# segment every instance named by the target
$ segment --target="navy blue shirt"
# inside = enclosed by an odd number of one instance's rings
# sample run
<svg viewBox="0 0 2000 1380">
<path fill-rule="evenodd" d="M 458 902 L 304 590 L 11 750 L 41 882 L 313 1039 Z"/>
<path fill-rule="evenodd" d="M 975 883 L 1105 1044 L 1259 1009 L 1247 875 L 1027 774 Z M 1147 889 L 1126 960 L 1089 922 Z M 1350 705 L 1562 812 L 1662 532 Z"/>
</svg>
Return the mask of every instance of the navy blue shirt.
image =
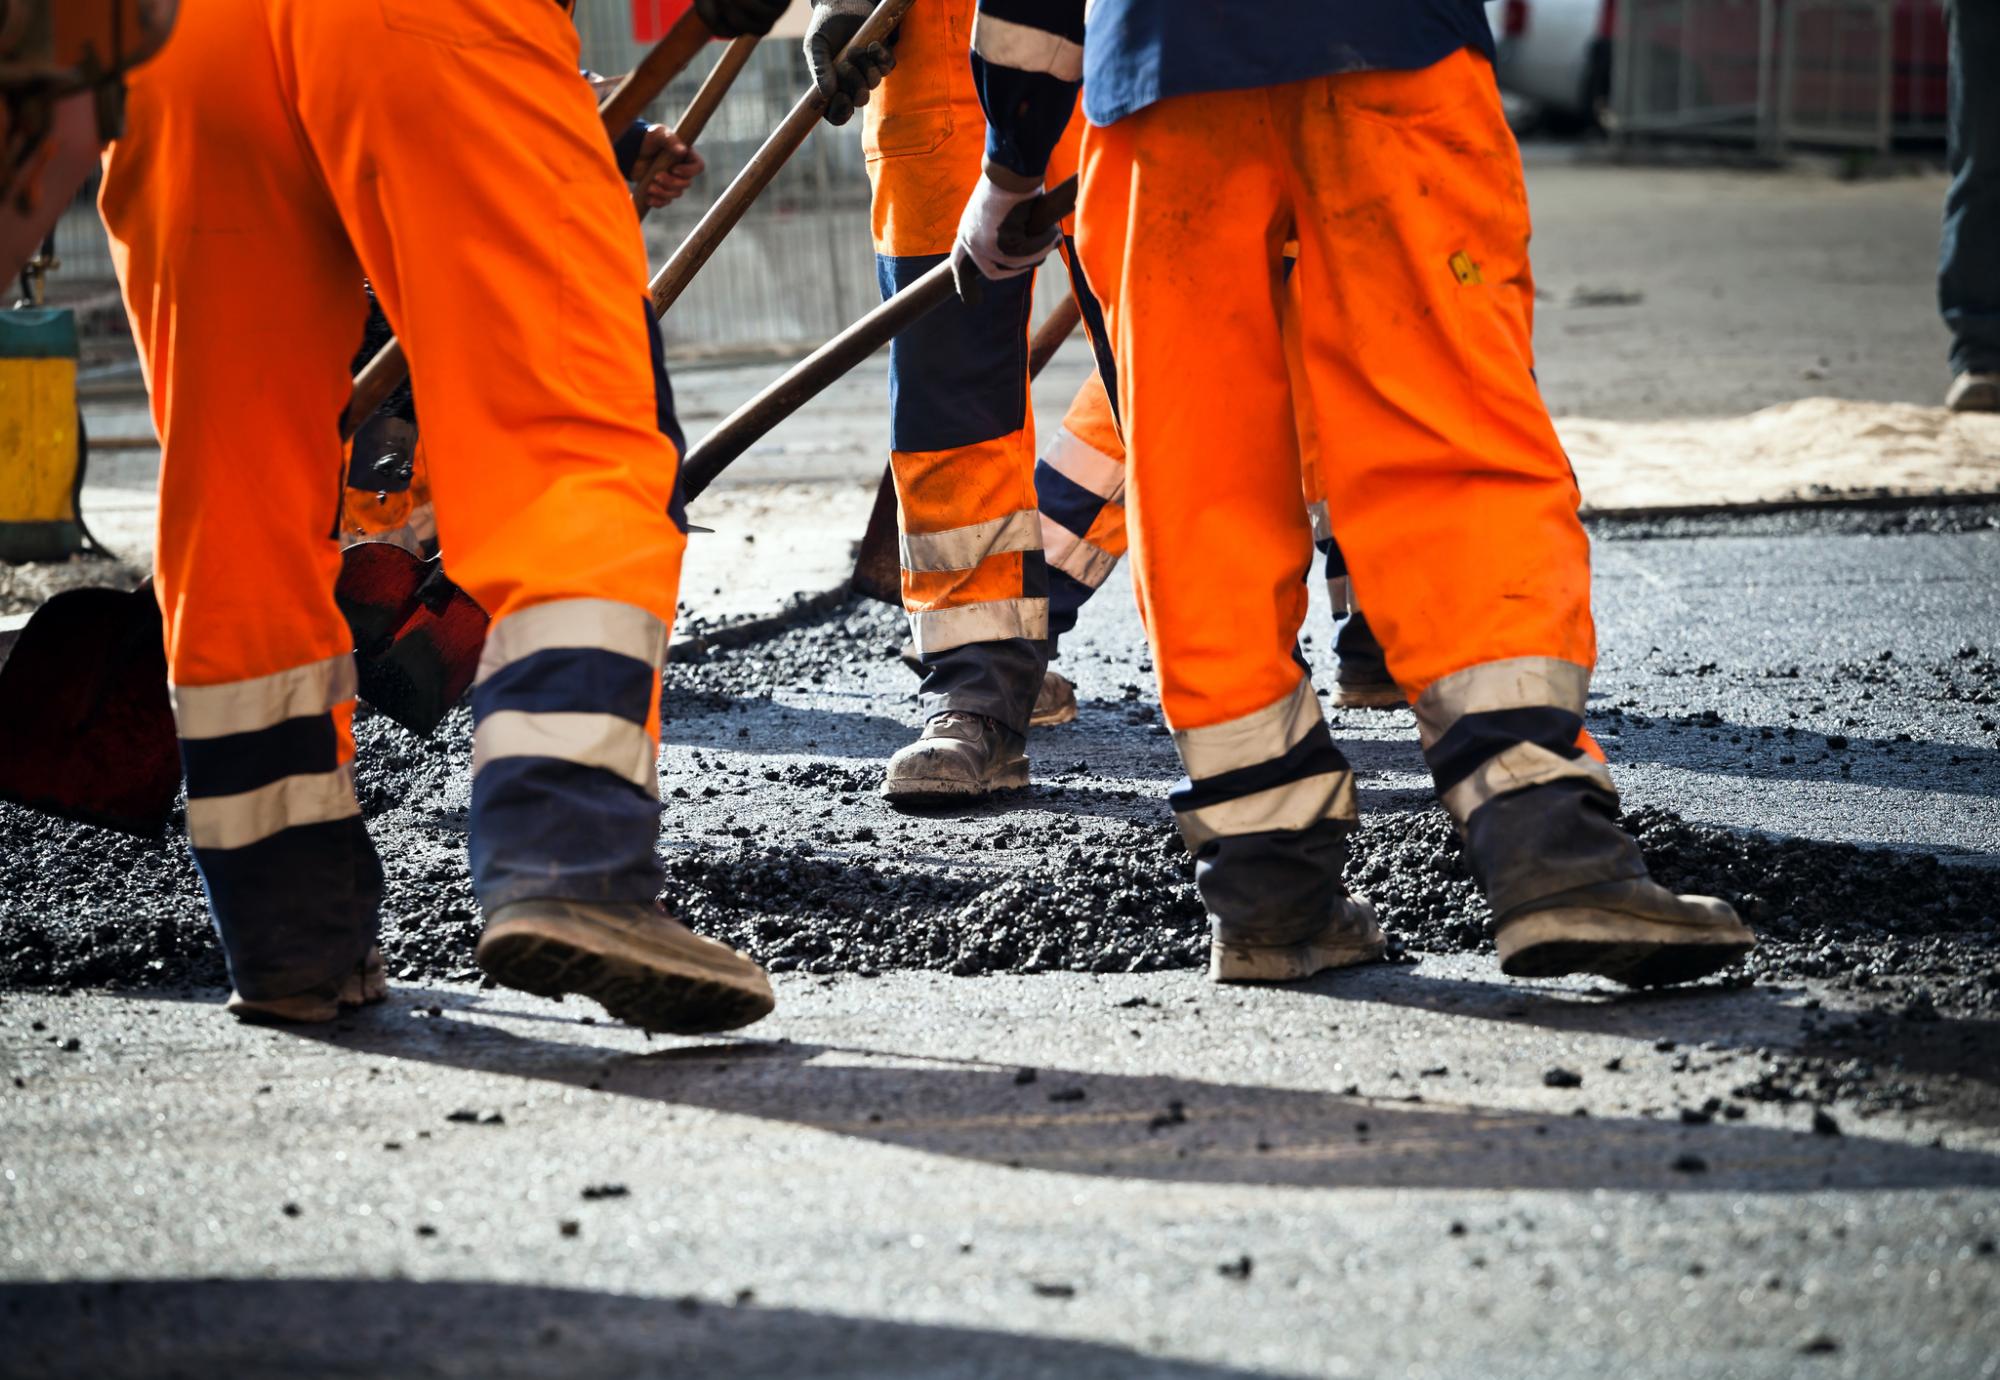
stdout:
<svg viewBox="0 0 2000 1380">
<path fill-rule="evenodd" d="M 988 154 L 995 162 L 1029 176 L 1041 173 L 1068 120 L 1079 79 L 1089 122 L 1106 126 L 1163 98 L 1200 92 L 1256 88 L 1358 70 L 1419 70 L 1467 46 L 1492 58 L 1492 35 L 1480 0 L 1093 0 L 1085 27 L 1085 0 L 980 0 L 973 38 L 973 68 L 989 120 Z"/>
</svg>

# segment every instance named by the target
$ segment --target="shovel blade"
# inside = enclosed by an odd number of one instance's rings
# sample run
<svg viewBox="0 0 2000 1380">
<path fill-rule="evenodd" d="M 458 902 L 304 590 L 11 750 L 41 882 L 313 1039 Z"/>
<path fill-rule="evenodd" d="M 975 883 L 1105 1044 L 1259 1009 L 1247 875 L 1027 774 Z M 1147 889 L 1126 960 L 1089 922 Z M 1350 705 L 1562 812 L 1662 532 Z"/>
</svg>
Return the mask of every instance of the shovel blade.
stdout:
<svg viewBox="0 0 2000 1380">
<path fill-rule="evenodd" d="M 885 467 L 868 523 L 858 549 L 851 583 L 854 590 L 869 598 L 900 608 L 902 604 L 902 578 L 897 503 L 892 473 Z"/>
<path fill-rule="evenodd" d="M 64 817 L 153 838 L 164 831 L 180 790 L 181 764 L 170 700 L 160 612 L 150 584 L 131 592 L 99 588 L 75 589 L 52 597 L 27 621 L 0 670 L 0 798 Z"/>
<path fill-rule="evenodd" d="M 345 549 L 335 597 L 355 634 L 359 698 L 418 736 L 428 736 L 465 694 L 475 677 L 489 621 L 484 611 L 446 576 L 437 558 L 426 561 L 390 543 L 363 543 Z"/>
</svg>

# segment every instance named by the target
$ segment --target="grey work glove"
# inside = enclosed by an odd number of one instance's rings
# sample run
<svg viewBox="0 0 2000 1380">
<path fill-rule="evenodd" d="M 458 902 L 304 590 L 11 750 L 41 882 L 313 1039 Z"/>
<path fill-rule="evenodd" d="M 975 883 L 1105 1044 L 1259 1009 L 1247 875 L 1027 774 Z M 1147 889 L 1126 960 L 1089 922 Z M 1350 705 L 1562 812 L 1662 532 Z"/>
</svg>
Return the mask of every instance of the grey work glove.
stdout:
<svg viewBox="0 0 2000 1380">
<path fill-rule="evenodd" d="M 768 34 L 773 25 L 789 6 L 789 0 L 693 0 L 693 6 L 698 16 L 710 31 L 718 37 L 733 38 L 748 35 L 762 36 Z"/>
<path fill-rule="evenodd" d="M 804 51 L 812 81 L 826 101 L 824 120 L 835 127 L 847 123 L 856 109 L 866 104 L 872 91 L 895 66 L 893 33 L 887 42 L 874 42 L 844 62 L 838 57 L 874 9 L 873 0 L 816 0 L 804 41 Z"/>
<path fill-rule="evenodd" d="M 952 272 L 958 295 L 967 305 L 980 305 L 985 285 L 1030 272 L 1040 264 L 1062 238 L 1059 220 L 1038 230 L 1032 226 L 1044 189 L 1013 190 L 998 185 L 990 175 L 982 175 L 962 214 L 951 256 Z"/>
</svg>

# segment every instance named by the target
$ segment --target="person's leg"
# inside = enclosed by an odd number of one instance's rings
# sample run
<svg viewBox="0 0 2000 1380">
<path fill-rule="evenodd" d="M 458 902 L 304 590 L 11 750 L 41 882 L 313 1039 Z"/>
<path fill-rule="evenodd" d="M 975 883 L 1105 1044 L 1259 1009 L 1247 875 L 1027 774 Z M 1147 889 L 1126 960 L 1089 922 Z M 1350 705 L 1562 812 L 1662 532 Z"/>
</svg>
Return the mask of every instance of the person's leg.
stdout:
<svg viewBox="0 0 2000 1380">
<path fill-rule="evenodd" d="M 1167 99 L 1085 137 L 1079 249 L 1103 302 L 1129 456 L 1126 504 L 1135 587 L 1157 668 L 1162 705 L 1188 775 L 1169 794 L 1212 923 L 1212 973 L 1224 978 L 1284 978 L 1381 954 L 1371 911 L 1345 897 L 1340 873 L 1357 812 L 1352 772 L 1332 741 L 1295 641 L 1307 607 L 1305 578 L 1313 557 L 1280 333 L 1280 250 L 1290 218 L 1277 143 L 1262 92 L 1249 91 Z"/>
<path fill-rule="evenodd" d="M 1948 8 L 1949 37 L 1948 163 L 1952 178 L 1945 201 L 1939 277 L 1940 308 L 1953 337 L 1949 366 L 1954 376 L 1950 404 L 1962 410 L 2000 410 L 2000 114 L 2000 8 L 1986 0 L 1952 0 Z"/>
<path fill-rule="evenodd" d="M 1074 627 L 1080 610 L 1122 559 L 1128 546 L 1125 519 L 1125 452 L 1101 375 L 1094 370 L 1073 399 L 1061 425 L 1043 446 L 1035 468 L 1035 484 L 1050 583 L 1049 627 L 1052 653 L 1058 639 Z"/>
<path fill-rule="evenodd" d="M 278 70 L 270 61 L 263 0 L 213 0 L 186 8 L 164 53 L 130 77 L 125 133 L 110 150 L 100 202 L 145 371 L 162 450 L 155 586 L 162 610 L 188 793 L 187 832 L 241 1003 L 303 1017 L 332 1017 L 348 980 L 374 943 L 382 877 L 352 790 L 354 677 L 351 635 L 334 601 L 342 462 L 337 423 L 349 391 L 348 358 L 363 326 L 361 274 L 324 187 L 296 139 Z"/>
<path fill-rule="evenodd" d="M 656 360 L 641 236 L 586 85 L 577 80 L 577 37 L 561 8 L 488 0 L 382 0 L 378 6 L 329 7 L 312 0 L 264 0 L 274 14 L 273 42 L 295 91 L 304 142 L 325 176 L 369 279 L 410 358 L 442 545 L 455 580 L 493 617 L 471 698 L 475 729 L 470 841 L 474 891 L 488 919 L 478 957 L 496 979 L 532 991 L 590 994 L 619 1016 L 654 1029 L 721 1029 L 756 1019 L 772 1005 L 761 970 L 657 914 L 659 671 L 675 609 L 684 536 L 677 518 L 678 432 Z"/>
<path fill-rule="evenodd" d="M 980 306 L 948 302 L 896 337 L 890 356 L 891 459 L 898 497 L 904 595 L 919 665 L 925 736 L 897 753 L 888 764 L 883 794 L 896 803 L 938 802 L 1028 783 L 1024 739 L 1046 664 L 1047 578 L 1033 486 L 1033 424 L 1025 375 L 1033 277 L 1025 275 L 990 286 Z M 948 257 L 961 209 L 979 178 L 985 125 L 966 63 L 972 6 L 968 0 L 940 0 L 913 9 L 903 22 L 895 66 L 866 108 L 864 139 L 873 194 L 872 216 L 880 288 L 885 299 Z"/>
<path fill-rule="evenodd" d="M 1577 517 L 1578 490 L 1534 381 L 1529 322 L 1528 218 L 1518 155 L 1487 62 L 1466 51 L 1423 71 L 1345 74 L 1273 90 L 1299 213 L 1303 359 L 1318 416 L 1342 418 L 1343 447 L 1324 467 L 1330 520 L 1392 672 L 1415 706 L 1427 761 L 1501 925 L 1502 963 L 1521 976 L 1587 968 L 1638 983 L 1673 980 L 1720 966 L 1750 946 L 1750 936 L 1722 902 L 1682 902 L 1651 883 L 1636 846 L 1617 821 L 1617 792 L 1582 719 L 1595 650 L 1587 538 Z"/>
</svg>

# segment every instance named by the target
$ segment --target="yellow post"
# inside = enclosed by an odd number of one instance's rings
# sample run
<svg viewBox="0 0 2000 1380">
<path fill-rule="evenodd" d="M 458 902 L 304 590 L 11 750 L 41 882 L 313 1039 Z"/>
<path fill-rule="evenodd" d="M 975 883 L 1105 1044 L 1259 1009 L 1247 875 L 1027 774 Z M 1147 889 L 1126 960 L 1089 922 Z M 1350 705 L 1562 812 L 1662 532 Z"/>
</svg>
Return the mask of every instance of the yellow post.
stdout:
<svg viewBox="0 0 2000 1380">
<path fill-rule="evenodd" d="M 81 463 L 76 392 L 77 338 L 73 313 L 65 309 L 26 309 L 0 313 L 0 559 L 15 561 L 62 559 L 83 549 L 82 530 L 75 504 Z"/>
</svg>

